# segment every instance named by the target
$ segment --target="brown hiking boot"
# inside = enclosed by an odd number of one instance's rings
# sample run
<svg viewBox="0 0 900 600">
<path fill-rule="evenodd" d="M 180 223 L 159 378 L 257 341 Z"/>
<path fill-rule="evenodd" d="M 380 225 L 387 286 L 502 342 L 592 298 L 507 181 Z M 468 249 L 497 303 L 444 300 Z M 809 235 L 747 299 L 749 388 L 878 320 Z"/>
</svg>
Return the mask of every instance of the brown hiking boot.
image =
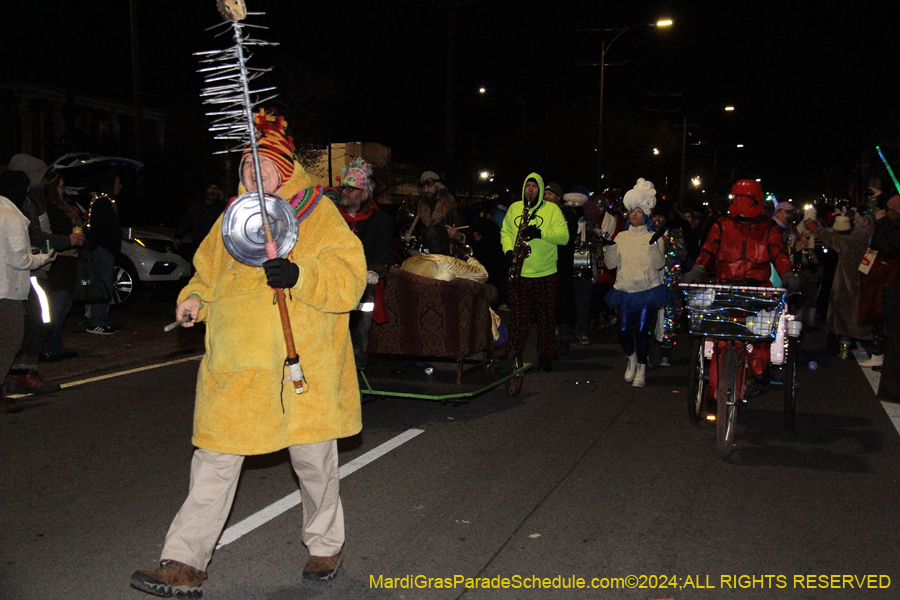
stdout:
<svg viewBox="0 0 900 600">
<path fill-rule="evenodd" d="M 16 374 L 10 373 L 7 380 L 7 387 L 10 393 L 25 394 L 46 394 L 55 392 L 60 390 L 60 385 L 43 381 L 37 373 L 37 371 L 30 370 L 22 374 Z"/>
<path fill-rule="evenodd" d="M 202 591 L 200 587 L 207 576 L 205 572 L 180 562 L 172 560 L 162 560 L 158 569 L 150 571 L 137 571 L 132 576 L 130 582 L 133 588 L 163 597 L 174 597 L 184 599 L 195 600 L 202 597 Z"/>
<path fill-rule="evenodd" d="M 320 581 L 329 581 L 335 577 L 342 562 L 342 551 L 330 557 L 321 557 L 310 555 L 303 571 L 303 577 L 306 579 Z"/>
</svg>

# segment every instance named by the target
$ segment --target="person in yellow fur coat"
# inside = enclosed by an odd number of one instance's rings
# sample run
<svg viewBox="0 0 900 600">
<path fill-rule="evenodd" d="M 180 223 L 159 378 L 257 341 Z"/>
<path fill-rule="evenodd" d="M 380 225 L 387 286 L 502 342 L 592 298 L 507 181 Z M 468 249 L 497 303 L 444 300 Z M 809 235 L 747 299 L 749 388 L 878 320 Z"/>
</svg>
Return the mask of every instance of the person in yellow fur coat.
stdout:
<svg viewBox="0 0 900 600">
<path fill-rule="evenodd" d="M 361 430 L 360 396 L 349 334 L 349 311 L 355 308 L 366 284 L 366 263 L 361 244 L 330 200 L 320 201 L 322 188 L 308 188 L 309 178 L 293 157 L 293 144 L 282 118 L 258 113 L 257 128 L 263 135 L 259 142 L 263 189 L 281 195 L 293 205 L 298 216 L 298 241 L 286 258 L 273 259 L 256 268 L 237 261 L 226 249 L 221 233 L 222 216 L 198 249 L 193 262 L 197 272 L 179 295 L 175 318 L 192 317 L 185 327 L 206 321 L 206 352 L 199 367 L 192 442 L 197 448 L 192 459 L 190 493 L 168 531 L 159 569 L 134 573 L 131 585 L 155 595 L 199 598 L 209 562 L 229 513 L 245 455 L 270 453 L 287 448 L 300 484 L 303 515 L 302 540 L 310 554 L 302 575 L 307 579 L 328 580 L 335 576 L 343 558 L 344 522 L 339 492 L 337 438 L 355 435 Z M 296 346 L 309 390 L 297 396 L 290 382 L 284 381 L 286 350 L 277 306 L 273 306 L 273 287 L 288 288 L 288 308 Z M 249 151 L 242 162 L 242 184 L 248 191 L 255 191 L 257 184 Z"/>
</svg>

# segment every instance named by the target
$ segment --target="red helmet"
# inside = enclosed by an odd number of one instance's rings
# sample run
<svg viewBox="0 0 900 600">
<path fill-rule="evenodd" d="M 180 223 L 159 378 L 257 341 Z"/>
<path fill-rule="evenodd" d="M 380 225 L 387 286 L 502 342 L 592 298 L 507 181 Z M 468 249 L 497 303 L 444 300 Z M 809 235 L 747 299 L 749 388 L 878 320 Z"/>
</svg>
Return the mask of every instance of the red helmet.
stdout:
<svg viewBox="0 0 900 600">
<path fill-rule="evenodd" d="M 756 181 L 744 179 L 736 182 L 733 187 L 731 193 L 733 198 L 729 209 L 729 213 L 732 217 L 743 216 L 749 218 L 754 218 L 759 216 L 763 211 L 764 194 L 760 184 Z"/>
</svg>

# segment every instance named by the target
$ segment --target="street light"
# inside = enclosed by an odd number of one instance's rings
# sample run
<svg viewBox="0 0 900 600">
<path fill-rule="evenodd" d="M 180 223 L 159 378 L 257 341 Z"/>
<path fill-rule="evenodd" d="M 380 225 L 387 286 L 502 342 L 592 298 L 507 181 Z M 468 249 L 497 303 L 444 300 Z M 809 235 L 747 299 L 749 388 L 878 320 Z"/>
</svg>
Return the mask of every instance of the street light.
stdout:
<svg viewBox="0 0 900 600">
<path fill-rule="evenodd" d="M 630 30 L 643 26 L 658 27 L 668 27 L 673 25 L 672 19 L 662 19 L 654 23 L 642 23 L 619 29 L 613 28 L 600 29 L 596 28 L 583 28 L 578 30 L 583 31 L 618 32 L 608 44 L 601 38 L 600 82 L 599 112 L 597 154 L 597 169 L 596 192 L 601 194 L 602 190 L 602 150 L 605 74 L 606 54 L 615 41 Z"/>
<path fill-rule="evenodd" d="M 518 102 L 522 107 L 522 126 L 524 131 L 526 123 L 526 101 L 515 94 L 504 88 L 488 88 L 483 86 L 478 89 L 479 94 L 486 95 L 488 92 L 499 91 L 506 93 Z"/>
</svg>

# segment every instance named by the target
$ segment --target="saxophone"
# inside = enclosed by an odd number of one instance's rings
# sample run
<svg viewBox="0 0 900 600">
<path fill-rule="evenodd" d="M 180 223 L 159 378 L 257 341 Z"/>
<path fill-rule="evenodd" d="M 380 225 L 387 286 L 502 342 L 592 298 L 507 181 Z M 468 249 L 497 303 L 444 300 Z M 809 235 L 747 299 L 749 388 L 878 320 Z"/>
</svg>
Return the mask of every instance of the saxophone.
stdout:
<svg viewBox="0 0 900 600">
<path fill-rule="evenodd" d="M 514 256 L 508 272 L 508 279 L 510 284 L 514 284 L 518 282 L 520 278 L 522 269 L 525 259 L 531 255 L 531 247 L 523 238 L 523 233 L 530 223 L 531 217 L 529 213 L 530 208 L 527 203 L 523 202 L 524 209 L 521 218 L 513 250 Z"/>
</svg>

